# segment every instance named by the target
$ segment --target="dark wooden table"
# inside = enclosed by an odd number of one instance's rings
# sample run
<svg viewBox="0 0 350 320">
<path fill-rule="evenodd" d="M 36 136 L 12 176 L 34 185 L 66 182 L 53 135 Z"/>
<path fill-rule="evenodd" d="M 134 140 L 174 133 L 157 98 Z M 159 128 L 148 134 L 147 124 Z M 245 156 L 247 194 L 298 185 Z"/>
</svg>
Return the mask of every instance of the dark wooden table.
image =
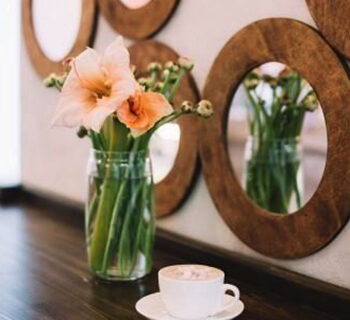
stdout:
<svg viewBox="0 0 350 320">
<path fill-rule="evenodd" d="M 255 266 L 234 259 L 230 260 L 214 252 L 206 254 L 203 248 L 187 247 L 185 243 L 174 242 L 171 236 L 162 235 L 158 236 L 155 257 L 155 269 L 150 276 L 134 282 L 114 283 L 101 282 L 91 277 L 87 269 L 84 239 L 83 220 L 79 210 L 72 210 L 45 202 L 27 200 L 0 206 L 0 320 L 46 320 L 53 319 L 57 320 L 144 319 L 135 312 L 134 305 L 138 299 L 157 290 L 156 270 L 163 266 L 178 263 L 206 263 L 223 268 L 227 274 L 227 282 L 235 283 L 240 287 L 246 308 L 244 312 L 238 319 L 243 320 L 270 320 L 297 319 L 301 320 L 350 319 L 350 304 L 347 296 L 342 301 L 343 290 L 335 290 L 332 296 L 325 295 L 312 285 L 304 287 L 303 278 L 291 275 L 292 281 L 283 279 L 284 275 L 263 265 Z M 262 269 L 269 269 L 266 275 Z"/>
</svg>

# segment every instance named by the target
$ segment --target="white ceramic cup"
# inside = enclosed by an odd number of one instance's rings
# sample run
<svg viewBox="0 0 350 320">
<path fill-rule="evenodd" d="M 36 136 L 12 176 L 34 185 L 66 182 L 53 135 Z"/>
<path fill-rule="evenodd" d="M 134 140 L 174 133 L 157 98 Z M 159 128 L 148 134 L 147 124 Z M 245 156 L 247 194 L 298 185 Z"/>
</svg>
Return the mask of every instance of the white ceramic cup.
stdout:
<svg viewBox="0 0 350 320">
<path fill-rule="evenodd" d="M 217 276 L 213 278 L 198 280 L 185 280 L 167 276 L 166 274 L 169 268 L 179 267 L 202 268 L 208 268 L 207 266 L 197 265 L 179 265 L 177 266 L 171 266 L 161 269 L 158 273 L 159 286 L 161 297 L 166 308 L 171 316 L 181 319 L 199 319 L 209 317 L 227 309 L 233 305 L 239 299 L 240 295 L 239 289 L 235 286 L 230 284 L 224 284 L 224 273 L 222 270 L 214 268 L 217 272 Z M 234 294 L 234 298 L 224 306 L 224 295 L 228 290 Z"/>
</svg>

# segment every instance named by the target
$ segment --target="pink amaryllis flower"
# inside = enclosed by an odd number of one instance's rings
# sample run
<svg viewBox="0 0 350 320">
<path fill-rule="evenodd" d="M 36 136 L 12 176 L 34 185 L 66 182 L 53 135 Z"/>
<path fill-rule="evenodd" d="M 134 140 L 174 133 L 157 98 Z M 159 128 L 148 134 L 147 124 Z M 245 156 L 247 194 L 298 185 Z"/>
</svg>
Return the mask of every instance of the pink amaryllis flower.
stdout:
<svg viewBox="0 0 350 320">
<path fill-rule="evenodd" d="M 53 120 L 53 125 L 72 127 L 83 126 L 94 131 L 99 132 L 106 118 L 120 107 L 129 97 L 134 95 L 137 88 L 137 84 L 130 67 L 129 51 L 124 46 L 122 37 L 118 37 L 112 44 L 108 46 L 103 55 L 99 56 L 93 49 L 88 48 L 70 62 L 71 69 L 63 86 L 60 99 Z"/>
</svg>

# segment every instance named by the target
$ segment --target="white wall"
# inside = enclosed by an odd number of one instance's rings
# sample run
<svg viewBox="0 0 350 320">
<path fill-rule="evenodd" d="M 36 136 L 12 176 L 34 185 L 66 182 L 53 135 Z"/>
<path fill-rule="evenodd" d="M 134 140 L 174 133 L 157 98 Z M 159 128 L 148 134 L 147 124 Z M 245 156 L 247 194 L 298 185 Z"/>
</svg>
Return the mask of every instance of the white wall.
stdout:
<svg viewBox="0 0 350 320">
<path fill-rule="evenodd" d="M 20 0 L 14 0 L 12 1 L 0 1 L 0 43 L 2 44 L 0 52 L 0 141 L 0 187 L 12 187 L 20 184 L 20 112 L 20 89 L 19 85 L 20 79 L 20 67 L 18 63 L 20 52 Z M 12 31 L 11 38 L 8 30 Z"/>
<path fill-rule="evenodd" d="M 24 46 L 22 52 L 22 62 L 23 156 L 22 165 L 24 186 L 47 192 L 76 201 L 83 201 L 85 184 L 85 164 L 87 156 L 88 143 L 77 139 L 73 130 L 57 128 L 51 129 L 49 125 L 54 106 L 57 101 L 58 96 L 55 92 L 45 89 L 29 62 Z M 181 54 L 192 58 L 196 63 L 194 75 L 200 89 L 202 89 L 207 75 L 215 57 L 223 46 L 233 34 L 246 25 L 256 20 L 269 17 L 290 17 L 314 25 L 304 0 L 182 0 L 175 14 L 167 25 L 155 38 L 171 46 Z M 201 177 L 186 204 L 175 214 L 158 222 L 160 227 L 189 237 L 279 265 L 295 271 L 345 287 L 350 288 L 350 245 L 350 226 L 346 227 L 330 245 L 321 251 L 307 258 L 293 261 L 280 261 L 264 257 L 244 245 L 226 226 L 214 206 L 202 177 Z M 97 36 L 94 47 L 101 51 L 116 36 L 103 17 L 99 17 Z"/>
</svg>

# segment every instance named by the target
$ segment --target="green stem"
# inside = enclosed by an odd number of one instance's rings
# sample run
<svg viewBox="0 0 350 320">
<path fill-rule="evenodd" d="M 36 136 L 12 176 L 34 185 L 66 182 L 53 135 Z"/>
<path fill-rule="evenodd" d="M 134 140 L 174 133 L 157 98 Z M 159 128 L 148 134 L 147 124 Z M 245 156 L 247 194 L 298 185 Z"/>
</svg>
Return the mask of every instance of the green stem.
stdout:
<svg viewBox="0 0 350 320">
<path fill-rule="evenodd" d="M 97 192 L 95 191 L 89 204 L 88 205 L 87 210 L 87 214 L 85 222 L 85 230 L 88 243 L 90 242 L 90 232 L 92 228 L 94 218 L 96 213 L 96 209 L 98 204 L 98 199 Z"/>
<path fill-rule="evenodd" d="M 126 181 L 124 179 L 120 186 L 118 192 L 113 209 L 108 235 L 107 241 L 104 252 L 103 258 L 102 269 L 102 273 L 106 274 L 109 266 L 110 260 L 112 256 L 112 244 L 114 241 L 115 237 L 117 234 L 116 229 L 117 231 L 118 227 L 117 223 L 119 222 L 118 218 L 120 218 L 119 215 L 122 204 L 122 197 L 125 189 Z"/>
<path fill-rule="evenodd" d="M 170 90 L 169 97 L 168 96 L 168 101 L 171 103 L 180 85 L 182 79 L 186 74 L 186 70 L 184 68 L 180 68 L 180 70 L 177 78 L 175 82 Z"/>
<path fill-rule="evenodd" d="M 130 233 L 129 235 L 130 227 L 130 222 L 133 212 L 135 209 L 138 202 L 137 199 L 139 195 L 139 191 L 143 184 L 139 183 L 136 188 L 133 192 L 130 200 L 129 201 L 127 211 L 124 219 L 120 237 L 119 241 L 118 252 L 118 266 L 120 270 L 122 275 L 125 276 L 129 275 L 132 268 L 130 256 Z"/>
<path fill-rule="evenodd" d="M 100 271 L 102 268 L 104 253 L 109 232 L 110 225 L 110 221 L 113 210 L 113 200 L 115 196 L 117 189 L 117 185 L 115 180 L 110 175 L 110 170 L 109 168 L 102 186 L 102 191 L 97 211 L 95 224 L 94 225 L 94 229 L 92 234 L 90 250 L 90 264 L 93 270 Z"/>
<path fill-rule="evenodd" d="M 161 88 L 160 93 L 166 95 L 169 89 L 171 81 L 173 74 L 173 73 L 170 69 L 169 72 L 164 81 L 163 87 Z"/>
</svg>

